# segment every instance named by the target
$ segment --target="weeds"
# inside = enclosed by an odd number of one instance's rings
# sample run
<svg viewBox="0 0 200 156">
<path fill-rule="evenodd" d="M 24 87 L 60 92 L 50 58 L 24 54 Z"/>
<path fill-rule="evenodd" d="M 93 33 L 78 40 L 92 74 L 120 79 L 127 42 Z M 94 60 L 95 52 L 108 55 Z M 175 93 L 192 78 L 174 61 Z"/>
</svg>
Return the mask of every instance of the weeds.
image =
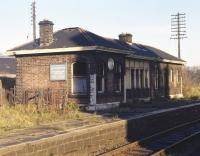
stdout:
<svg viewBox="0 0 200 156">
<path fill-rule="evenodd" d="M 183 93 L 185 98 L 190 98 L 188 99 L 196 100 L 200 99 L 200 86 L 198 85 L 192 85 L 188 86 L 185 86 Z"/>
<path fill-rule="evenodd" d="M 40 125 L 44 123 L 49 123 L 57 121 L 65 120 L 70 119 L 76 119 L 81 118 L 83 114 L 79 111 L 79 108 L 77 104 L 73 103 L 69 103 L 67 104 L 66 104 L 63 110 L 64 111 L 60 111 L 50 110 L 48 106 L 40 105 L 38 110 L 36 105 L 29 104 L 27 105 L 23 105 L 19 104 L 11 107 L 7 105 L 0 107 L 0 133 L 8 131 L 15 129 L 19 129 L 32 127 Z"/>
</svg>

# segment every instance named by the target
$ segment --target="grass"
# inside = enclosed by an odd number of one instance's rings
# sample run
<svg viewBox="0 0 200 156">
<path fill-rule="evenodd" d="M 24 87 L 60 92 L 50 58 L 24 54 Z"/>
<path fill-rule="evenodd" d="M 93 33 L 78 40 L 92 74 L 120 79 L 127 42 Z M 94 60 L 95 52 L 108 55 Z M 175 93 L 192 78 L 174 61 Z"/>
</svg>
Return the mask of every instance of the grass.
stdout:
<svg viewBox="0 0 200 156">
<path fill-rule="evenodd" d="M 63 112 L 50 110 L 49 107 L 41 106 L 40 106 L 38 110 L 36 106 L 31 104 L 27 105 L 21 105 L 21 104 L 10 107 L 7 105 L 0 107 L 0 134 L 6 132 L 13 130 L 18 129 L 28 128 L 38 126 L 45 123 L 49 123 L 71 119 L 78 119 L 83 117 L 84 115 L 79 110 L 79 106 L 73 103 L 68 103 L 70 104 L 65 105 Z"/>
</svg>

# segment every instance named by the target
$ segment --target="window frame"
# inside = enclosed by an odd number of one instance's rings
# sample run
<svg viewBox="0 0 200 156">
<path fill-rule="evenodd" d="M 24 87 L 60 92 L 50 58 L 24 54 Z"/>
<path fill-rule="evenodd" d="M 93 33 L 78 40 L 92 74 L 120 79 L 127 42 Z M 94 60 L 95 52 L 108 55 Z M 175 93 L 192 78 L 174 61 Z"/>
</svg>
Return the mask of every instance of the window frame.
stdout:
<svg viewBox="0 0 200 156">
<path fill-rule="evenodd" d="M 140 86 L 141 90 L 143 88 L 145 88 L 144 79 L 144 69 L 142 69 L 144 68 L 140 69 Z"/>
<path fill-rule="evenodd" d="M 158 67 L 155 67 L 155 89 L 158 90 L 159 86 L 159 71 Z"/>
<path fill-rule="evenodd" d="M 96 82 L 97 88 L 97 92 L 100 93 L 104 93 L 105 91 L 105 64 L 103 63 L 98 63 L 97 66 L 97 76 L 96 75 L 97 81 Z M 99 90 L 98 85 L 98 81 L 100 77 L 101 81 L 101 86 L 102 90 Z M 99 67 L 98 66 L 101 65 L 102 65 L 103 68 L 101 69 L 103 70 L 101 74 L 99 73 L 98 72 Z"/>
<path fill-rule="evenodd" d="M 176 72 L 177 70 L 177 83 L 181 82 L 180 81 L 180 72 L 177 68 Z"/>
<path fill-rule="evenodd" d="M 122 65 L 119 63 L 115 63 L 114 72 L 114 91 L 119 93 L 120 92 L 122 91 Z M 117 83 L 118 87 L 116 85 Z M 119 89 L 116 89 L 117 88 Z"/>
<path fill-rule="evenodd" d="M 136 73 L 134 68 L 132 68 L 131 71 L 131 89 L 135 89 L 136 87 L 135 80 L 136 76 L 135 78 L 135 73 Z"/>
<path fill-rule="evenodd" d="M 149 69 L 144 69 L 144 74 L 145 72 L 144 77 L 144 88 L 149 88 Z"/>
<path fill-rule="evenodd" d="M 135 83 L 136 81 L 135 86 L 136 89 L 140 89 L 141 88 L 140 81 L 141 80 L 140 75 L 140 69 L 136 68 L 135 71 Z"/>
<path fill-rule="evenodd" d="M 172 84 L 174 80 L 173 77 L 173 69 L 170 69 L 170 81 Z"/>
<path fill-rule="evenodd" d="M 71 86 L 72 90 L 71 88 L 72 95 L 87 95 L 88 93 L 88 76 L 87 72 L 88 68 L 87 63 L 83 62 L 76 61 L 78 62 L 73 62 L 71 65 L 71 71 L 72 75 L 71 79 L 72 81 L 71 82 L 72 88 Z M 84 78 L 86 83 L 86 87 L 85 92 L 75 92 L 74 89 L 74 82 L 75 78 Z M 81 76 L 77 75 L 74 76 L 74 65 L 77 63 L 83 63 L 87 66 L 84 67 L 86 68 L 85 75 L 79 75 Z"/>
</svg>

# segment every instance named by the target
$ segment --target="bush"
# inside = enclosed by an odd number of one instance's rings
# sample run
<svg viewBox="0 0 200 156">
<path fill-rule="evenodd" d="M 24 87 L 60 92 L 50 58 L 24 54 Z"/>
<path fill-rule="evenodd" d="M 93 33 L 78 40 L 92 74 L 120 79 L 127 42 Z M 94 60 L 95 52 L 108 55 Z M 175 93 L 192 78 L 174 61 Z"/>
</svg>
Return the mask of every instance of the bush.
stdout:
<svg viewBox="0 0 200 156">
<path fill-rule="evenodd" d="M 186 68 L 184 72 L 183 79 L 184 77 L 183 88 L 183 94 L 185 98 L 190 98 L 188 99 L 196 100 L 200 99 L 200 78 L 199 80 L 200 74 L 200 70 L 198 70 L 198 68 L 193 67 L 191 68 Z"/>
<path fill-rule="evenodd" d="M 64 110 L 69 111 L 79 111 L 79 105 L 73 102 L 71 102 L 67 103 L 64 107 Z"/>
</svg>

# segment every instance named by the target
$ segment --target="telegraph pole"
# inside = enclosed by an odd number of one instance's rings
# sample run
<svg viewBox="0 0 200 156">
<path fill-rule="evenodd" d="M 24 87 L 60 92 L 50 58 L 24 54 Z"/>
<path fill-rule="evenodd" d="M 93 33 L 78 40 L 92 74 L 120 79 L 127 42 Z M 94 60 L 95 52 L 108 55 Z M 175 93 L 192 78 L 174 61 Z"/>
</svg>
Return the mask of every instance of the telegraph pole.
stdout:
<svg viewBox="0 0 200 156">
<path fill-rule="evenodd" d="M 33 32 L 33 39 L 35 43 L 36 41 L 36 4 L 35 0 L 33 0 L 32 4 L 31 5 L 32 14 L 32 18 Z"/>
<path fill-rule="evenodd" d="M 176 39 L 178 42 L 178 58 L 181 58 L 181 45 L 180 40 L 186 38 L 187 38 L 186 35 L 186 28 L 185 13 L 180 13 L 178 12 L 177 14 L 171 15 L 171 39 Z"/>
</svg>

